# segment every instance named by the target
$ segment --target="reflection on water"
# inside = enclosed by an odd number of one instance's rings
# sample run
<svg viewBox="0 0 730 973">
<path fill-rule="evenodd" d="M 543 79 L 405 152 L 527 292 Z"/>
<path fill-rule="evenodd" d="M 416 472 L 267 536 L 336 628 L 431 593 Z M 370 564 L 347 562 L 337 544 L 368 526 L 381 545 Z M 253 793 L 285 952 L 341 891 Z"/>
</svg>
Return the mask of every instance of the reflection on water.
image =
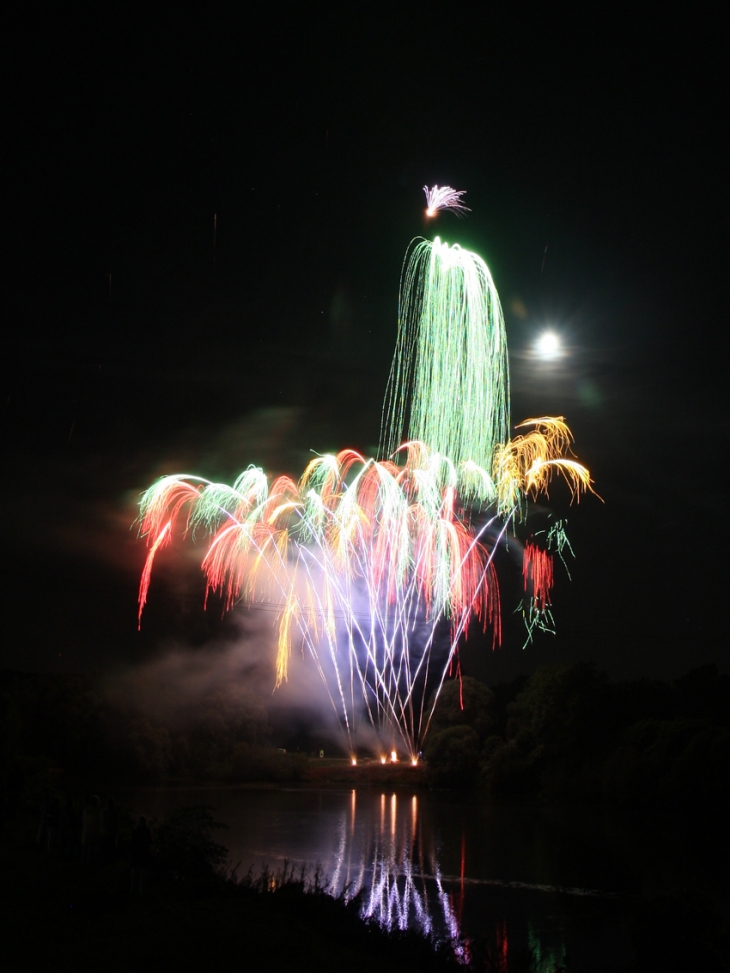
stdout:
<svg viewBox="0 0 730 973">
<path fill-rule="evenodd" d="M 416 926 L 429 935 L 442 939 L 447 938 L 456 944 L 460 937 L 459 925 L 452 910 L 450 897 L 443 886 L 438 859 L 433 845 L 427 844 L 423 831 L 419 826 L 418 795 L 402 796 L 395 793 L 379 795 L 377 816 L 367 812 L 363 815 L 363 823 L 358 827 L 358 793 L 354 788 L 350 795 L 350 803 L 339 830 L 340 837 L 331 874 L 333 890 L 350 898 L 358 894 L 362 897 L 362 916 L 376 920 L 389 929 L 407 929 Z M 368 793 L 361 801 L 372 801 L 372 795 Z"/>
<path fill-rule="evenodd" d="M 389 930 L 416 928 L 442 942 L 447 940 L 465 961 L 475 958 L 475 951 L 488 954 L 489 969 L 509 973 L 510 920 L 505 917 L 483 917 L 482 922 L 467 930 L 462 927 L 467 895 L 478 886 L 494 886 L 552 893 L 557 890 L 532 884 L 470 878 L 466 872 L 466 835 L 462 831 L 459 849 L 459 874 L 445 877 L 440 866 L 437 838 L 426 814 L 419 815 L 419 795 L 360 793 L 353 789 L 346 807 L 342 808 L 337 830 L 338 840 L 330 875 L 334 892 L 349 898 L 359 894 L 362 902 L 361 915 L 376 920 Z M 528 919 L 526 936 L 517 936 L 519 951 L 529 953 L 530 969 L 537 973 L 547 973 L 566 965 L 566 946 L 562 928 L 546 929 Z M 584 890 L 574 889 L 572 893 L 579 894 Z"/>
<path fill-rule="evenodd" d="M 551 944 L 542 942 L 531 922 L 529 928 L 529 948 L 532 955 L 532 963 L 531 968 L 541 973 L 565 968 L 566 962 L 566 949 L 564 940 L 557 944 Z"/>
<path fill-rule="evenodd" d="M 433 793 L 382 792 L 367 787 L 359 790 L 194 788 L 177 790 L 158 789 L 134 792 L 134 812 L 162 816 L 178 805 L 205 804 L 216 808 L 216 818 L 229 826 L 221 840 L 229 848 L 232 865 L 254 872 L 319 865 L 335 894 L 359 898 L 362 914 L 390 929 L 418 928 L 442 942 L 450 942 L 464 958 L 503 973 L 526 967 L 540 973 L 554 970 L 569 956 L 573 966 L 609 971 L 625 967 L 629 954 L 626 898 L 611 893 L 627 892 L 627 877 L 617 870 L 617 855 L 595 829 L 583 833 L 575 820 L 546 821 L 533 811 L 520 812 L 457 802 Z"/>
</svg>

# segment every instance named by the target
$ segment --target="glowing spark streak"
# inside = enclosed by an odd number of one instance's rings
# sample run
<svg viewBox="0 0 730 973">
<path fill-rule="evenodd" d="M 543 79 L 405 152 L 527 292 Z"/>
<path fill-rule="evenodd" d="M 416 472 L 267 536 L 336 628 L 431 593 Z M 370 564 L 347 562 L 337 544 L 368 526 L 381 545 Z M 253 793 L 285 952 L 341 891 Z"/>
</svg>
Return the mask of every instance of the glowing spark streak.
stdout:
<svg viewBox="0 0 730 973">
<path fill-rule="evenodd" d="M 296 618 L 303 641 L 313 658 L 334 710 L 340 716 L 340 712 L 330 689 L 326 674 L 322 667 L 316 645 L 312 638 L 313 632 L 303 621 L 296 601 L 293 597 L 294 585 L 287 591 L 279 579 L 277 571 L 272 571 L 272 576 L 286 602 L 286 607 L 281 616 L 277 660 L 277 678 L 275 689 L 286 678 L 290 648 L 290 632 L 292 619 Z M 230 570 L 230 563 L 217 557 L 211 558 L 221 539 L 230 533 L 231 527 L 226 527 L 216 535 L 202 566 L 208 570 L 208 587 L 214 590 L 223 590 L 225 573 Z M 228 582 L 227 604 L 229 608 L 233 603 L 234 592 L 239 593 L 242 578 L 239 570 L 233 589 Z M 342 718 L 350 746 L 352 746 L 351 728 L 346 707 L 343 707 Z M 254 541 L 252 545 L 257 552 L 257 566 L 261 562 L 265 549 L 257 545 L 250 535 L 245 539 Z M 278 567 L 285 566 L 280 547 L 276 546 L 280 561 Z M 337 680 L 340 697 L 344 704 L 344 699 L 338 671 Z M 256 575 L 252 574 L 251 593 L 254 597 L 253 580 Z"/>
<path fill-rule="evenodd" d="M 589 471 L 579 463 L 562 455 L 563 451 L 570 450 L 572 434 L 561 416 L 527 420 L 519 425 L 518 429 L 532 427 L 532 431 L 517 437 L 495 450 L 493 479 L 496 486 L 498 508 L 504 514 L 521 505 L 523 496 L 529 493 L 535 496 L 541 492 L 546 493 L 552 476 L 556 472 L 561 473 L 571 489 L 572 499 L 580 500 L 581 491 L 594 492 Z"/>
<path fill-rule="evenodd" d="M 151 573 L 155 556 L 160 547 L 169 542 L 171 535 L 171 521 L 168 521 L 163 528 L 150 548 L 144 567 L 140 585 L 139 597 L 138 628 L 141 628 L 141 617 L 147 598 L 151 577 Z"/>
<path fill-rule="evenodd" d="M 574 461 L 558 455 L 571 440 L 563 420 L 546 417 L 523 424 L 532 430 L 497 451 L 493 478 L 471 460 L 459 466 L 414 441 L 404 446 L 405 466 L 367 460 L 350 450 L 311 461 L 297 486 L 291 478 L 277 478 L 269 487 L 264 472 L 249 468 L 231 488 L 196 478 L 193 484 L 180 477 L 164 478 L 144 495 L 140 519 L 146 528 L 150 550 L 140 586 L 140 612 L 146 600 L 153 560 L 158 548 L 169 541 L 175 519 L 186 511 L 184 534 L 201 526 L 214 533 L 203 563 L 208 589 L 221 595 L 228 609 L 246 592 L 251 601 L 281 604 L 275 685 L 287 678 L 293 624 L 314 661 L 350 741 L 357 700 L 362 697 L 370 724 L 396 734 L 411 757 L 418 753 L 434 711 L 424 712 L 426 686 L 430 684 L 432 653 L 439 618 L 450 618 L 451 630 L 445 664 L 437 675 L 436 699 L 471 619 L 493 626 L 495 642 L 499 641 L 499 594 L 492 556 L 481 542 L 500 510 L 477 531 L 460 514 L 459 497 L 474 481 L 494 483 L 495 496 L 515 501 L 504 517 L 497 545 L 520 509 L 524 492 L 545 489 L 551 472 L 560 472 L 577 491 L 591 487 L 587 471 Z M 362 625 L 353 607 L 361 587 L 368 599 L 367 625 Z M 422 629 L 422 649 L 414 653 L 410 645 Z M 562 530 L 552 540 L 559 550 L 567 543 Z M 258 584 L 266 577 L 273 584 L 276 597 Z M 545 605 L 529 609 L 546 619 Z M 344 618 L 344 639 L 337 622 Z"/>
<path fill-rule="evenodd" d="M 381 453 L 391 455 L 405 439 L 416 440 L 457 466 L 469 460 L 485 470 L 484 479 L 470 475 L 471 495 L 485 501 L 495 448 L 506 441 L 509 424 L 509 382 L 505 325 L 499 298 L 489 270 L 481 258 L 457 245 L 450 247 L 437 237 L 434 241 L 416 240 L 407 253 L 401 280 L 399 332 L 387 390 L 381 430 Z"/>
<path fill-rule="evenodd" d="M 524 547 L 523 556 L 523 578 L 525 592 L 532 590 L 531 598 L 537 610 L 544 611 L 550 603 L 550 592 L 553 586 L 553 558 L 548 552 L 541 549 L 529 541 Z"/>
<path fill-rule="evenodd" d="M 427 203 L 426 215 L 431 218 L 439 211 L 449 211 L 454 213 L 457 217 L 462 218 L 466 212 L 471 212 L 470 208 L 466 206 L 460 201 L 467 191 L 457 191 L 449 187 L 441 187 L 435 186 L 430 189 L 424 186 Z"/>
<path fill-rule="evenodd" d="M 458 629 L 453 633 L 451 650 L 442 670 L 441 677 L 437 687 L 433 694 L 433 704 L 423 731 L 422 740 L 426 737 L 438 700 L 439 695 L 453 658 L 458 642 L 465 630 L 469 618 L 463 618 Z M 496 581 L 496 574 L 493 567 L 493 560 L 494 554 L 499 544 L 506 533 L 512 518 L 511 514 L 505 521 L 501 530 L 495 542 L 479 583 L 480 588 L 485 581 L 487 574 L 491 573 Z M 482 528 L 482 533 L 486 530 L 489 524 Z M 497 614 L 497 625 L 501 624 Z"/>
<path fill-rule="evenodd" d="M 184 532 L 201 526 L 215 533 L 203 562 L 208 589 L 221 594 L 228 609 L 246 592 L 251 601 L 272 603 L 272 593 L 259 588 L 259 579 L 268 578 L 277 593 L 273 604 L 281 604 L 275 685 L 286 679 L 294 624 L 315 663 L 350 741 L 357 700 L 362 697 L 370 724 L 396 733 L 411 758 L 418 753 L 434 711 L 425 712 L 425 688 L 430 682 L 432 652 L 439 618 L 450 618 L 451 630 L 445 662 L 437 676 L 436 700 L 461 639 L 473 617 L 493 626 L 495 642 L 499 641 L 499 597 L 492 553 L 483 548 L 482 537 L 495 521 L 492 516 L 476 532 L 459 512 L 459 497 L 475 481 L 494 484 L 494 496 L 512 499 L 496 544 L 519 512 L 523 492 L 545 489 L 551 472 L 560 472 L 577 491 L 591 487 L 585 468 L 559 455 L 571 439 L 563 420 L 546 417 L 523 424 L 532 430 L 497 451 L 493 478 L 472 460 L 458 465 L 413 441 L 404 446 L 405 466 L 367 460 L 350 450 L 312 460 L 297 486 L 291 478 L 277 478 L 269 487 L 264 472 L 249 468 L 231 488 L 196 478 L 194 484 L 181 477 L 164 478 L 143 496 L 141 519 L 151 547 L 140 586 L 140 612 L 146 600 L 152 564 L 158 548 L 169 541 L 175 519 L 187 509 Z M 368 599 L 367 625 L 362 625 L 353 607 L 360 585 Z M 422 651 L 411 652 L 412 641 L 423 628 Z M 566 544 L 563 532 L 555 535 L 556 546 Z M 336 619 L 344 619 L 344 644 Z M 332 671 L 331 682 L 324 664 L 325 656 Z"/>
</svg>

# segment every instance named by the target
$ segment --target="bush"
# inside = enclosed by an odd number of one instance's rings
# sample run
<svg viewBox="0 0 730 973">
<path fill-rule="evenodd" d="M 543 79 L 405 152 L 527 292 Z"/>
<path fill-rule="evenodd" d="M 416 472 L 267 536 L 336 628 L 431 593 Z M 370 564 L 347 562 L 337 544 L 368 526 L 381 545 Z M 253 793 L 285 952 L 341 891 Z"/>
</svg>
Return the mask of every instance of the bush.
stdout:
<svg viewBox="0 0 730 973">
<path fill-rule="evenodd" d="M 428 772 L 431 782 L 438 786 L 446 786 L 461 787 L 473 784 L 479 767 L 479 737 L 475 730 L 468 726 L 452 726 L 430 737 L 426 753 Z"/>
<path fill-rule="evenodd" d="M 220 872 L 227 859 L 228 853 L 227 849 L 213 840 L 213 830 L 226 827 L 215 821 L 212 813 L 213 809 L 206 806 L 190 806 L 177 809 L 168 815 L 155 829 L 154 841 L 157 863 L 161 871 L 177 879 L 203 879 L 213 877 Z"/>
</svg>

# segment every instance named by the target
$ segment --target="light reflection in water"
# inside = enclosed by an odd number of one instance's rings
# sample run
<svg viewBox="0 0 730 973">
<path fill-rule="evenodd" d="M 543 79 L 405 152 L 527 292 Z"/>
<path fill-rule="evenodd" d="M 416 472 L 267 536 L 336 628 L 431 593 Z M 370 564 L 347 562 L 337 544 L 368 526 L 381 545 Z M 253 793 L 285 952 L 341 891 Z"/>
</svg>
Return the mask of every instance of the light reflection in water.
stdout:
<svg viewBox="0 0 730 973">
<path fill-rule="evenodd" d="M 330 863 L 324 863 L 330 877 L 332 893 L 343 895 L 349 900 L 359 895 L 361 899 L 361 916 L 375 920 L 390 930 L 416 928 L 442 942 L 447 940 L 465 963 L 474 958 L 475 943 L 461 934 L 467 888 L 475 882 L 467 875 L 467 835 L 462 831 L 458 858 L 460 867 L 458 875 L 443 876 L 439 859 L 438 845 L 429 822 L 424 822 L 419 814 L 419 798 L 416 793 L 408 796 L 396 793 L 373 795 L 374 809 L 362 791 L 359 802 L 354 787 L 339 815 L 336 847 Z M 483 928 L 492 930 L 480 947 L 488 956 L 491 969 L 509 973 L 508 922 L 504 917 L 490 916 Z M 542 941 L 538 930 L 530 923 L 528 948 L 534 973 L 546 973 L 564 960 L 565 947 L 563 942 L 551 944 Z"/>
<path fill-rule="evenodd" d="M 134 812 L 162 818 L 175 807 L 206 804 L 217 808 L 216 818 L 229 825 L 225 837 L 233 865 L 257 873 L 285 868 L 313 868 L 318 864 L 333 893 L 351 899 L 358 893 L 362 913 L 391 928 L 419 927 L 442 941 L 450 941 L 479 968 L 510 973 L 506 958 L 511 954 L 513 970 L 529 954 L 533 973 L 546 973 L 562 962 L 567 945 L 575 963 L 582 950 L 587 960 L 600 953 L 606 970 L 626 968 L 630 954 L 628 931 L 629 905 L 607 891 L 600 874 L 595 885 L 595 865 L 584 871 L 584 849 L 595 847 L 595 829 L 589 831 L 590 846 L 575 828 L 549 826 L 532 812 L 467 805 L 432 793 L 366 787 L 339 789 L 159 789 L 135 791 Z M 564 861 L 567 850 L 576 856 Z"/>
<path fill-rule="evenodd" d="M 529 949 L 533 958 L 533 968 L 540 973 L 550 970 L 564 969 L 566 964 L 566 954 L 565 943 L 546 944 L 541 939 L 533 924 L 529 922 L 528 931 Z"/>
<path fill-rule="evenodd" d="M 353 788 L 349 805 L 349 821 L 342 820 L 338 828 L 339 838 L 331 880 L 334 893 L 343 893 L 349 900 L 359 893 L 362 900 L 361 915 L 374 919 L 386 928 L 403 930 L 416 927 L 440 940 L 448 939 L 456 946 L 460 937 L 458 923 L 453 911 L 450 896 L 444 887 L 435 846 L 425 840 L 419 825 L 418 795 L 403 797 L 394 792 L 388 796 L 381 792 L 379 803 L 379 828 L 368 827 L 373 819 L 367 816 L 356 829 L 356 792 Z M 357 832 L 359 841 L 352 841 Z"/>
</svg>

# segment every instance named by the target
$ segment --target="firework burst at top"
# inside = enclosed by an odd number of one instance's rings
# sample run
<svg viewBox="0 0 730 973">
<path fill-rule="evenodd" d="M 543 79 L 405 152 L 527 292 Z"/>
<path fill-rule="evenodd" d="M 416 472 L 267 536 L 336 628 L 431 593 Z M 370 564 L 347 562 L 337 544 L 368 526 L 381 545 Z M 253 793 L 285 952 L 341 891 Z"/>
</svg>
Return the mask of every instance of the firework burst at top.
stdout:
<svg viewBox="0 0 730 973">
<path fill-rule="evenodd" d="M 498 294 L 486 264 L 476 254 L 435 240 L 416 239 L 407 250 L 401 281 L 398 337 L 384 404 L 379 458 L 367 458 L 350 449 L 313 459 L 298 480 L 283 475 L 271 480 L 263 470 L 249 466 L 230 487 L 188 474 L 165 475 L 141 496 L 140 531 L 149 544 L 139 592 L 140 619 L 147 599 L 155 556 L 178 535 L 207 534 L 210 539 L 202 564 L 207 590 L 219 594 L 228 610 L 240 603 L 273 606 L 279 615 L 275 686 L 288 679 L 290 654 L 295 647 L 308 654 L 319 673 L 354 757 L 361 722 L 374 728 L 383 752 L 398 751 L 417 761 L 442 687 L 449 673 L 460 674 L 459 646 L 472 629 L 491 630 L 491 645 L 501 641 L 501 610 L 495 554 L 509 534 L 513 547 L 522 549 L 524 593 L 521 606 L 529 641 L 536 629 L 552 631 L 551 597 L 554 558 L 571 551 L 561 521 L 533 534 L 528 523 L 529 499 L 546 493 L 553 476 L 564 478 L 574 500 L 593 488 L 588 470 L 571 456 L 572 435 L 561 416 L 526 420 L 509 436 L 509 379 L 505 325 Z M 461 193 L 443 189 L 440 208 L 460 207 Z"/>
<path fill-rule="evenodd" d="M 423 187 L 427 202 L 426 214 L 429 218 L 435 216 L 438 211 L 449 211 L 454 213 L 458 218 L 462 218 L 468 212 L 472 210 L 461 202 L 461 198 L 465 195 L 466 191 L 457 191 L 449 187 L 440 187 L 436 185 L 430 189 L 427 185 Z"/>
</svg>

